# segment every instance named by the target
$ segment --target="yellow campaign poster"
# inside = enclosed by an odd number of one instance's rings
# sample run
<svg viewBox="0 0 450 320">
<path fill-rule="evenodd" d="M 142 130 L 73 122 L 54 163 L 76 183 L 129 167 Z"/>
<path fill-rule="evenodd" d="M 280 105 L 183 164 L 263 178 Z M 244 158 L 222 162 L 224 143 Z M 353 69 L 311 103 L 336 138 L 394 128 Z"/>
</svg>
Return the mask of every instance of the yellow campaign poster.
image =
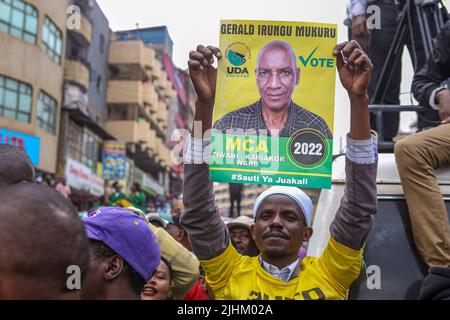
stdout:
<svg viewBox="0 0 450 320">
<path fill-rule="evenodd" d="M 221 182 L 296 186 L 306 188 L 331 188 L 332 147 L 334 112 L 336 62 L 332 52 L 337 43 L 337 26 L 332 24 L 296 22 L 226 20 L 221 22 L 220 31 L 220 47 L 223 57 L 219 62 L 214 116 L 210 167 L 212 180 Z"/>
</svg>

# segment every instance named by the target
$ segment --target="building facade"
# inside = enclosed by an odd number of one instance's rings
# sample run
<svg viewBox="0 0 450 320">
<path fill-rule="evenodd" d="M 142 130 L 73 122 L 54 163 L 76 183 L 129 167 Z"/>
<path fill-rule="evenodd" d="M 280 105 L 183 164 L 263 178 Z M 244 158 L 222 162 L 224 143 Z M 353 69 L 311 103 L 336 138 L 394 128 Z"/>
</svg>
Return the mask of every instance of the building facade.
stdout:
<svg viewBox="0 0 450 320">
<path fill-rule="evenodd" d="M 169 113 L 172 99 L 176 94 L 165 72 L 162 67 L 162 63 L 156 57 L 155 50 L 138 40 L 113 40 L 110 45 L 110 74 L 107 99 L 108 105 L 108 117 L 105 129 L 119 141 L 126 143 L 129 158 L 132 162 L 129 166 L 137 168 L 146 176 L 144 186 L 150 194 L 161 187 L 165 194 L 169 192 L 171 163 L 170 150 L 167 144 L 167 131 L 169 120 Z"/>
<path fill-rule="evenodd" d="M 166 145 L 172 149 L 181 142 L 178 137 L 186 135 L 186 131 L 190 133 L 193 120 L 195 100 L 195 94 L 187 72 L 177 68 L 172 61 L 173 46 L 173 42 L 166 26 L 159 26 L 157 27 L 145 28 L 121 31 L 116 32 L 117 39 L 123 41 L 141 41 L 147 46 L 154 50 L 156 60 L 162 64 L 163 74 L 169 81 L 176 92 L 171 98 L 167 100 L 169 113 L 168 116 L 168 126 L 165 131 L 166 137 Z M 170 182 L 170 192 L 179 196 L 182 192 L 183 165 L 172 161 L 171 166 L 171 170 L 169 178 Z M 175 132 L 180 129 L 179 133 Z"/>
<path fill-rule="evenodd" d="M 176 129 L 189 129 L 193 116 L 193 101 L 188 76 L 185 72 L 176 68 L 171 60 L 173 43 L 165 26 L 113 33 L 110 29 L 108 20 L 95 0 L 0 0 L 0 143 L 14 144 L 26 150 L 41 175 L 50 175 L 52 179 L 64 178 L 72 190 L 71 198 L 80 210 L 86 209 L 102 195 L 108 192 L 107 186 L 115 182 L 103 180 L 103 154 L 106 145 L 121 144 L 125 146 L 126 176 L 120 181 L 127 190 L 135 182 L 139 182 L 146 193 L 154 196 L 172 193 L 178 196 L 181 192 L 182 166 L 175 166 L 171 160 L 172 134 Z"/>
<path fill-rule="evenodd" d="M 104 183 L 101 172 L 102 148 L 104 141 L 115 139 L 105 129 L 107 114 L 107 96 L 109 64 L 109 43 L 111 36 L 108 20 L 98 5 L 95 0 L 70 0 L 69 18 L 73 16 L 72 24 L 68 23 L 67 28 L 66 55 L 64 77 L 62 111 L 60 131 L 60 139 L 58 155 L 58 176 L 65 178 L 72 189 L 72 201 L 81 207 L 85 202 L 87 206 L 104 193 Z M 85 181 L 81 184 L 79 172 L 84 172 Z"/>
<path fill-rule="evenodd" d="M 116 34 L 118 40 L 141 40 L 147 45 L 151 47 L 155 50 L 156 56 L 161 60 L 163 55 L 167 54 L 171 59 L 173 55 L 173 42 L 166 26 L 158 26 L 156 27 L 144 28 L 140 28 L 131 30 L 117 31 Z"/>
<path fill-rule="evenodd" d="M 63 81 L 65 58 L 66 28 L 66 10 L 68 6 L 68 1 L 24 0 L 6 0 L 0 2 L 0 143 L 15 144 L 26 150 L 32 159 L 39 172 L 55 175 L 57 166 L 57 151 L 62 99 L 61 85 Z"/>
</svg>

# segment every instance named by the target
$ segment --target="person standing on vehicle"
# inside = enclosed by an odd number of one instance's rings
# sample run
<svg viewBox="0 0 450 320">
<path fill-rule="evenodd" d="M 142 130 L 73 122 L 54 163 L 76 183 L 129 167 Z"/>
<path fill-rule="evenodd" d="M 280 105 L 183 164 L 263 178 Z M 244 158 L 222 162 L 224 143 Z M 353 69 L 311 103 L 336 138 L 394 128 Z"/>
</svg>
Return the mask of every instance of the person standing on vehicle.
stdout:
<svg viewBox="0 0 450 320">
<path fill-rule="evenodd" d="M 424 131 L 400 140 L 396 145 L 395 150 L 396 160 L 411 220 L 414 238 L 417 249 L 423 260 L 428 267 L 450 267 L 450 229 L 446 207 L 439 186 L 434 170 L 450 166 L 450 90 L 441 84 L 450 77 L 450 22 L 447 22 L 435 42 L 436 46 L 428 62 L 414 77 L 412 86 L 415 98 L 423 105 L 439 111 L 442 123 L 439 127 Z"/>
</svg>

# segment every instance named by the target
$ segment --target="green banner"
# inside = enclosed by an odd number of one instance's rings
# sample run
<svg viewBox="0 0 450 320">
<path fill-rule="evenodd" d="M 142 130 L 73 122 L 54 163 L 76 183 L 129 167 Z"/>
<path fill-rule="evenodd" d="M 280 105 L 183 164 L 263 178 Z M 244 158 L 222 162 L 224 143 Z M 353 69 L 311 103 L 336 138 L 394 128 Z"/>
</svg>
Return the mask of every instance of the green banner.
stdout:
<svg viewBox="0 0 450 320">
<path fill-rule="evenodd" d="M 311 129 L 304 129 L 289 138 L 248 135 L 213 134 L 210 165 L 212 181 L 238 183 L 294 186 L 304 188 L 319 188 L 327 189 L 331 188 L 332 147 L 333 143 L 331 139 L 325 139 L 323 135 Z"/>
</svg>

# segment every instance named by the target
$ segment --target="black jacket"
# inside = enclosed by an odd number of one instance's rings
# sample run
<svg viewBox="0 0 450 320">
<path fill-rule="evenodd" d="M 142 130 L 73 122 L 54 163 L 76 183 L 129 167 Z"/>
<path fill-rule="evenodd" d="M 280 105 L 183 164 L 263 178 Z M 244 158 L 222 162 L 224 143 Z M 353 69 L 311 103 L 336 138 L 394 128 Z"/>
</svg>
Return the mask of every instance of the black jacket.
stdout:
<svg viewBox="0 0 450 320">
<path fill-rule="evenodd" d="M 431 268 L 428 276 L 424 280 L 421 287 L 419 300 L 450 300 L 450 268 Z"/>
<path fill-rule="evenodd" d="M 412 85 L 412 89 L 414 96 L 422 106 L 431 107 L 429 102 L 432 92 L 437 88 L 441 87 L 442 83 L 450 77 L 450 20 L 445 24 L 443 29 L 437 37 L 435 41 L 435 47 L 433 51 L 433 55 L 430 57 L 424 67 L 415 74 Z"/>
</svg>

